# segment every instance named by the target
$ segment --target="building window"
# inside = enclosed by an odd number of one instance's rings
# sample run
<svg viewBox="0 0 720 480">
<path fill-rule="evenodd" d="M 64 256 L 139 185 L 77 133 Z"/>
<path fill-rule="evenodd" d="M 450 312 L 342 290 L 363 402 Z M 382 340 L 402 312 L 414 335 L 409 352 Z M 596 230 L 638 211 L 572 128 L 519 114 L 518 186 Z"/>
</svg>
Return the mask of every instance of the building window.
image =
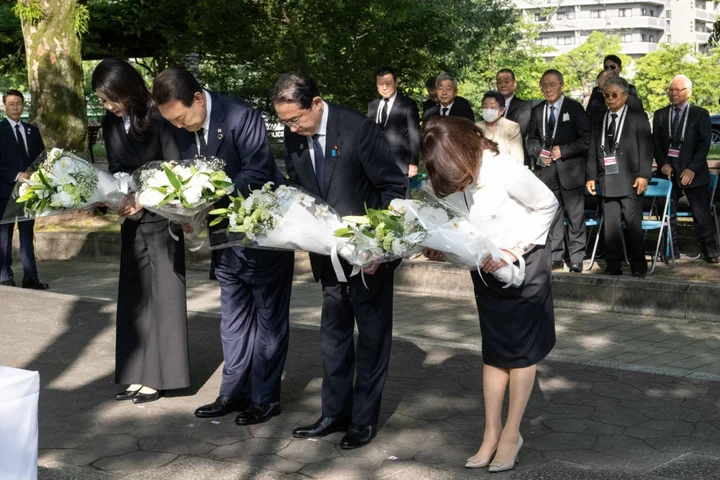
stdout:
<svg viewBox="0 0 720 480">
<path fill-rule="evenodd" d="M 622 17 L 631 17 L 632 15 L 632 9 L 630 8 L 623 8 L 619 9 L 619 16 Z"/>
<path fill-rule="evenodd" d="M 641 40 L 642 42 L 646 42 L 648 41 L 647 38 L 647 34 L 641 34 Z"/>
<path fill-rule="evenodd" d="M 643 8 L 641 11 L 642 16 L 647 16 L 654 17 L 655 15 L 655 11 L 654 9 L 650 9 Z"/>
<path fill-rule="evenodd" d="M 591 18 L 605 18 L 606 16 L 606 11 L 604 10 L 591 10 Z"/>
<path fill-rule="evenodd" d="M 539 12 L 535 12 L 534 17 L 536 22 L 541 22 L 547 21 L 547 16 L 543 15 Z"/>
<path fill-rule="evenodd" d="M 651 43 L 655 43 L 655 39 L 654 35 L 649 35 L 649 42 Z"/>
<path fill-rule="evenodd" d="M 567 11 L 569 12 L 565 12 L 565 18 L 571 20 L 572 18 L 573 20 L 575 16 L 574 13 L 576 12 L 572 11 Z"/>
<path fill-rule="evenodd" d="M 574 43 L 574 37 L 570 36 L 561 36 L 563 37 L 558 37 L 558 45 L 573 45 Z"/>
<path fill-rule="evenodd" d="M 633 38 L 632 34 L 622 34 L 621 38 L 621 42 L 624 43 L 632 43 Z"/>
</svg>

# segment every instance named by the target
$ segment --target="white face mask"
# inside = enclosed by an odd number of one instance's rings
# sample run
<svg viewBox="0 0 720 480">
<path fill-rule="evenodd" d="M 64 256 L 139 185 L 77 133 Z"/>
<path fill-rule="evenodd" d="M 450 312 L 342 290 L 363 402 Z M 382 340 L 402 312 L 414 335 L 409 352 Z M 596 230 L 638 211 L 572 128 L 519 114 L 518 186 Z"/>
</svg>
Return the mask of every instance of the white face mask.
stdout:
<svg viewBox="0 0 720 480">
<path fill-rule="evenodd" d="M 499 110 L 497 109 L 482 109 L 482 116 L 485 121 L 490 123 L 496 121 L 499 117 Z"/>
</svg>

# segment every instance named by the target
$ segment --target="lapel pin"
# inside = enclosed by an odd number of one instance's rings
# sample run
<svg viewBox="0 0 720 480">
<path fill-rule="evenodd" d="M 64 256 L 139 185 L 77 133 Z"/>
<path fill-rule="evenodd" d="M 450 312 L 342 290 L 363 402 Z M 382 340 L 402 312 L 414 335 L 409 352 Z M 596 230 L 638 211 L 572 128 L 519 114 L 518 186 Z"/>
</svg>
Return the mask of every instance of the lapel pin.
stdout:
<svg viewBox="0 0 720 480">
<path fill-rule="evenodd" d="M 336 144 L 333 146 L 332 155 L 334 157 L 339 158 L 340 154 L 340 146 Z"/>
<path fill-rule="evenodd" d="M 217 136 L 218 140 L 222 140 L 224 136 L 222 130 L 223 129 L 218 129 L 218 133 Z"/>
</svg>

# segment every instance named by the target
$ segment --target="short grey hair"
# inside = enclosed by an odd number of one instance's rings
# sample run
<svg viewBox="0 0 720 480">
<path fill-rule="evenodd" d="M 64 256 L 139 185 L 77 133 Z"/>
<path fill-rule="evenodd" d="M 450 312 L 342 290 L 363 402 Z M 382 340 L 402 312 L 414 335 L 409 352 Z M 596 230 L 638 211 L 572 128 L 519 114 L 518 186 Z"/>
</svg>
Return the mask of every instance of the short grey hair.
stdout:
<svg viewBox="0 0 720 480">
<path fill-rule="evenodd" d="M 458 86 L 458 84 L 456 78 L 451 75 L 447 73 L 439 74 L 436 78 L 436 87 L 437 89 L 440 85 L 442 81 L 446 81 L 448 80 L 452 81 L 453 86 L 456 90 Z"/>
<path fill-rule="evenodd" d="M 617 76 L 612 76 L 605 81 L 604 88 L 606 88 L 611 85 L 614 85 L 620 88 L 623 93 L 629 93 L 629 84 L 624 78 Z"/>
<path fill-rule="evenodd" d="M 692 81 L 686 76 L 682 74 L 678 74 L 680 75 L 676 75 L 672 80 L 671 83 L 675 81 L 676 80 L 682 80 L 684 83 L 684 88 L 688 88 L 688 91 L 692 91 Z"/>
</svg>

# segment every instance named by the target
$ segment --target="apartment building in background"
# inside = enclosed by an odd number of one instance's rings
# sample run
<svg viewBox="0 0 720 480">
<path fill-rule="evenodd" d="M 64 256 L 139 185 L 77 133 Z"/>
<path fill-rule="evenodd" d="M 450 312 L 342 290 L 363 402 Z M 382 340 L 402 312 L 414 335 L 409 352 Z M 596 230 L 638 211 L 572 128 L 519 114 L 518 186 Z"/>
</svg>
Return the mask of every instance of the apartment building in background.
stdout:
<svg viewBox="0 0 720 480">
<path fill-rule="evenodd" d="M 573 49 L 584 42 L 593 31 L 602 31 L 620 36 L 623 53 L 636 59 L 656 50 L 661 43 L 690 43 L 698 50 L 704 50 L 717 16 L 720 12 L 720 3 L 715 3 L 711 0 L 556 0 L 514 0 L 516 5 L 531 21 L 548 24 L 548 29 L 540 34 L 537 43 L 555 49 L 545 55 L 546 61 Z"/>
</svg>

